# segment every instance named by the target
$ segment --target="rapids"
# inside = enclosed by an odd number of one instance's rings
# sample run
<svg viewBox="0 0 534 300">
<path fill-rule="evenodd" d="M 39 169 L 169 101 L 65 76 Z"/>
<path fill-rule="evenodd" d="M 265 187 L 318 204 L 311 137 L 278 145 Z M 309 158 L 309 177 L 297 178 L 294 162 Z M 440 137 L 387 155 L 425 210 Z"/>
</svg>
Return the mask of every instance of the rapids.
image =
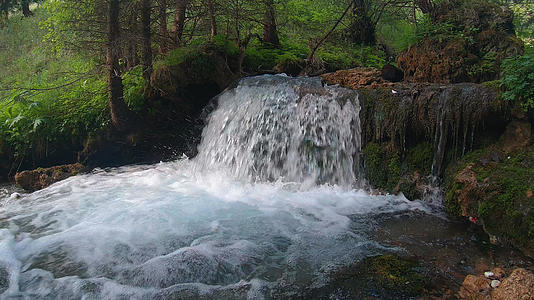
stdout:
<svg viewBox="0 0 534 300">
<path fill-rule="evenodd" d="M 431 209 L 421 201 L 409 201 L 401 196 L 372 196 L 360 189 L 360 134 L 358 93 L 337 87 L 323 87 L 319 78 L 294 79 L 283 76 L 262 76 L 242 80 L 237 87 L 220 95 L 208 119 L 197 157 L 147 166 L 131 166 L 95 171 L 59 182 L 46 189 L 30 194 L 5 193 L 0 199 L 0 298 L 116 299 L 191 298 L 257 299 L 270 298 L 277 293 L 289 295 L 299 287 L 321 286 L 328 280 L 326 274 L 363 258 L 393 249 L 372 238 L 376 216 L 410 213 L 432 214 Z"/>
</svg>

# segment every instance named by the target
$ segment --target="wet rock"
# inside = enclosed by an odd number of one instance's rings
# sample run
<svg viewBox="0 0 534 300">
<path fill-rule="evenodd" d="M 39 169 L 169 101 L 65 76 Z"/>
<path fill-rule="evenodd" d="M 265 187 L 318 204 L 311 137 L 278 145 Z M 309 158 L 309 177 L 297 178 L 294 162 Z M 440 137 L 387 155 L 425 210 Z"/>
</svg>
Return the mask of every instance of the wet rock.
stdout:
<svg viewBox="0 0 534 300">
<path fill-rule="evenodd" d="M 513 271 L 510 276 L 503 280 L 501 284 L 496 288 L 492 291 L 491 295 L 493 300 L 503 300 L 516 299 L 521 300 L 534 299 L 534 274 L 531 272 L 521 268 L 520 268 Z"/>
<path fill-rule="evenodd" d="M 2 267 L 0 267 L 0 295 L 6 291 L 9 287 L 9 273 Z"/>
<path fill-rule="evenodd" d="M 501 137 L 495 144 L 471 153 L 457 163 L 449 167 L 446 173 L 446 191 L 445 204 L 450 213 L 461 216 L 477 218 L 485 231 L 488 235 L 490 243 L 494 245 L 512 245 L 520 249 L 527 255 L 534 257 L 534 232 L 530 229 L 534 227 L 534 200 L 532 196 L 534 171 L 534 148 L 531 144 L 531 125 L 517 120 L 510 123 Z"/>
<path fill-rule="evenodd" d="M 63 180 L 67 178 L 81 173 L 86 170 L 85 166 L 77 162 L 76 164 L 57 166 L 49 168 L 40 168 L 33 170 L 20 172 L 16 174 L 15 179 L 16 183 L 20 186 L 26 190 L 31 192 L 39 190 L 49 186 L 54 183 Z"/>
<path fill-rule="evenodd" d="M 458 293 L 458 299 L 483 300 L 491 300 L 491 285 L 490 287 L 491 282 L 490 280 L 482 276 L 468 275 L 464 280 L 460 289 Z"/>
<path fill-rule="evenodd" d="M 392 82 L 399 82 L 403 80 L 404 79 L 404 75 L 403 71 L 396 67 L 390 64 L 385 64 L 387 65 L 384 65 L 381 71 L 381 77 L 386 80 Z"/>
</svg>

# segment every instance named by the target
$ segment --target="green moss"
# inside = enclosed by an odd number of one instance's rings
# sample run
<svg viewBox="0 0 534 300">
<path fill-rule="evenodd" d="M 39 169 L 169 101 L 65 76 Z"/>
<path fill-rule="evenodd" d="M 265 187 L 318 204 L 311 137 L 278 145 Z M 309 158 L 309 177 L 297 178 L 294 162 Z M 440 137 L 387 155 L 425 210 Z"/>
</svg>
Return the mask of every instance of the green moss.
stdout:
<svg viewBox="0 0 534 300">
<path fill-rule="evenodd" d="M 483 196 L 479 199 L 472 197 L 473 201 L 467 209 L 471 210 L 471 204 L 475 208 L 473 214 L 477 214 L 489 234 L 496 236 L 501 240 L 510 242 L 516 246 L 534 253 L 534 198 L 531 194 L 534 190 L 534 148 L 530 147 L 506 154 L 503 160 L 495 162 L 491 160 L 491 154 L 497 151 L 493 146 L 485 149 L 470 153 L 455 166 L 453 171 L 448 173 L 446 184 L 446 191 L 445 204 L 450 213 L 455 214 L 460 214 L 460 205 L 456 198 L 457 192 L 465 187 L 452 179 L 469 164 L 473 164 L 473 170 L 479 183 L 478 189 Z"/>
<path fill-rule="evenodd" d="M 407 150 L 406 157 L 405 161 L 410 171 L 417 171 L 424 175 L 429 175 L 431 171 L 432 162 L 433 158 L 433 151 L 432 146 L 429 142 L 424 142 L 419 144 L 414 147 Z"/>
<path fill-rule="evenodd" d="M 371 185 L 380 188 L 385 188 L 387 185 L 387 181 L 388 177 L 387 170 L 383 165 L 384 161 L 384 153 L 379 145 L 375 143 L 368 143 L 364 149 L 363 152 L 365 156 L 365 167 L 366 177 Z"/>
<path fill-rule="evenodd" d="M 413 260 L 405 259 L 395 255 L 383 255 L 369 258 L 364 260 L 367 276 L 369 276 L 372 282 L 376 284 L 381 288 L 394 291 L 399 294 L 402 294 L 408 296 L 416 296 L 422 293 L 427 283 L 425 276 L 421 274 L 418 262 Z"/>
</svg>

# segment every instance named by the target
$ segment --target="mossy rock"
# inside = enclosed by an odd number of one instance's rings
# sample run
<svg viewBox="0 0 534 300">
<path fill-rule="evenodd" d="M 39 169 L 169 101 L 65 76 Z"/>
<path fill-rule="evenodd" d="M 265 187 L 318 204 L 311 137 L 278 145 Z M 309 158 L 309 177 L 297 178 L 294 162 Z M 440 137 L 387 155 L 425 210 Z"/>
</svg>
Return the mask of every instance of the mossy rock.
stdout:
<svg viewBox="0 0 534 300">
<path fill-rule="evenodd" d="M 391 193 L 399 181 L 401 174 L 401 164 L 399 154 L 394 151 L 388 151 L 386 146 L 372 142 L 367 144 L 363 150 L 364 156 L 366 177 L 372 186 Z"/>
<path fill-rule="evenodd" d="M 360 299 L 372 296 L 382 299 L 403 299 L 420 296 L 423 294 L 430 284 L 429 276 L 427 276 L 429 269 L 414 259 L 401 257 L 394 254 L 388 254 L 365 258 L 361 261 L 334 274 L 330 286 L 330 290 L 339 291 L 349 299 Z M 315 294 L 315 297 L 323 299 L 323 297 L 317 297 L 322 291 Z"/>
<path fill-rule="evenodd" d="M 528 255 L 534 256 L 534 146 L 530 146 L 505 152 L 499 147 L 493 146 L 480 150 L 471 153 L 447 171 L 445 206 L 451 214 L 478 218 L 486 231 L 493 239 L 505 244 L 509 243 L 521 249 Z"/>
</svg>

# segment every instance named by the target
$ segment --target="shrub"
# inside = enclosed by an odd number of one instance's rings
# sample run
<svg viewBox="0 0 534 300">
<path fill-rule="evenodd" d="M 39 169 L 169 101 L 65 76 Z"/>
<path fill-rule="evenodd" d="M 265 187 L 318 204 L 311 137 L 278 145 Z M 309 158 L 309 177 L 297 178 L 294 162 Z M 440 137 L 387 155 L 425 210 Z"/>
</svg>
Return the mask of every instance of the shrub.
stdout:
<svg viewBox="0 0 534 300">
<path fill-rule="evenodd" d="M 531 48 L 527 50 L 525 55 L 515 58 L 510 58 L 503 61 L 502 66 L 502 82 L 501 87 L 504 91 L 503 96 L 504 99 L 520 105 L 526 110 L 530 110 L 534 109 L 534 49 Z"/>
</svg>

